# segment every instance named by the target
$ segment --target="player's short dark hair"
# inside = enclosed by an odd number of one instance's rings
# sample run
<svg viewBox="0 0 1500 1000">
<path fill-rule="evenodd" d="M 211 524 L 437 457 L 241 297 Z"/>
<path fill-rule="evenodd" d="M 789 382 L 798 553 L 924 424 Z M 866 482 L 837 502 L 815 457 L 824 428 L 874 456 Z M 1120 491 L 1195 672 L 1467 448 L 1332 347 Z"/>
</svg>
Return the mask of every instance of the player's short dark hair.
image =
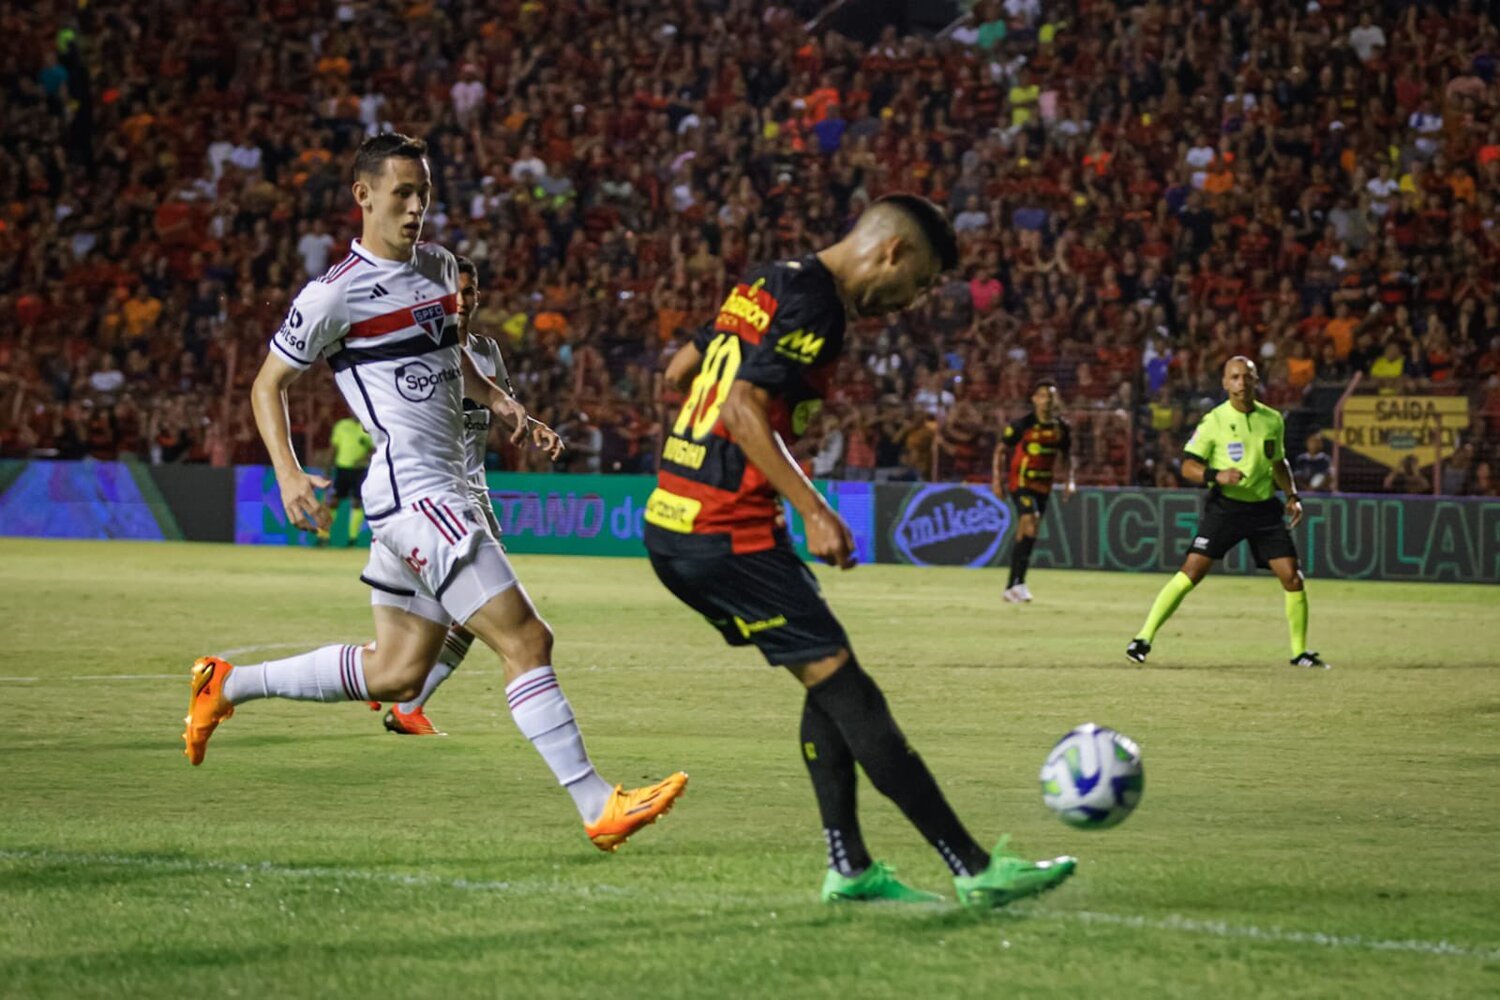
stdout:
<svg viewBox="0 0 1500 1000">
<path fill-rule="evenodd" d="M 1053 377 L 1043 377 L 1035 382 L 1033 389 L 1033 393 L 1039 389 L 1048 388 L 1055 390 L 1059 390 L 1059 384 Z"/>
<path fill-rule="evenodd" d="M 457 269 L 460 274 L 468 274 L 473 282 L 478 283 L 479 277 L 476 264 L 468 257 L 461 255 L 455 255 Z"/>
<path fill-rule="evenodd" d="M 883 196 L 875 201 L 876 205 L 888 205 L 900 209 L 919 226 L 935 256 L 939 259 L 942 271 L 949 271 L 958 265 L 959 257 L 956 235 L 952 225 L 941 208 L 923 196 L 907 193 L 896 193 Z"/>
<path fill-rule="evenodd" d="M 421 159 L 427 155 L 427 146 L 424 141 L 398 132 L 389 132 L 370 137 L 363 142 L 356 153 L 353 166 L 354 179 L 378 177 L 383 170 L 385 161 L 390 158 Z"/>
</svg>

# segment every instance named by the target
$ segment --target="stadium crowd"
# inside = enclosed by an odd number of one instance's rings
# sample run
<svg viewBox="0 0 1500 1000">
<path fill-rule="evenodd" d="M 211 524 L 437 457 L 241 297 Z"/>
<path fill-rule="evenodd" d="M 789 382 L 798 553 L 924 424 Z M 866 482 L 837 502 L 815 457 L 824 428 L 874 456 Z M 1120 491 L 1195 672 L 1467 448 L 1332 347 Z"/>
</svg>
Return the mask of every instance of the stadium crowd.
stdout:
<svg viewBox="0 0 1500 1000">
<path fill-rule="evenodd" d="M 1469 394 L 1473 420 L 1440 475 L 1443 491 L 1495 495 L 1500 445 L 1500 29 L 1477 2 L 984 0 L 938 39 L 883 33 L 871 46 L 807 24 L 808 6 L 707 0 L 348 0 L 318 4 L 166 1 L 145 6 L 14 4 L 0 13 L 10 44 L 0 65 L 0 456 L 246 463 L 265 461 L 244 399 L 267 342 L 300 285 L 338 261 L 359 220 L 347 190 L 351 153 L 364 136 L 395 127 L 429 142 L 436 191 L 426 235 L 477 261 L 486 293 L 476 327 L 501 339 L 521 399 L 570 441 L 564 469 L 643 472 L 651 467 L 663 407 L 658 371 L 748 265 L 828 245 L 870 199 L 895 190 L 921 191 L 949 208 L 962 241 L 962 270 L 908 314 L 853 326 L 837 392 L 802 452 L 819 475 L 987 478 L 996 429 L 1021 413 L 1037 377 L 1057 378 L 1073 424 L 1082 482 L 1176 484 L 1175 459 L 1198 414 L 1218 400 L 1221 363 L 1238 352 L 1260 360 L 1267 403 L 1319 410 L 1312 432 L 1355 372 L 1376 389 Z M 342 406 L 325 375 L 293 393 L 294 433 L 313 462 Z M 1375 486 L 1403 491 L 1432 482 L 1415 463 Z M 497 457 L 512 467 L 538 467 L 535 453 Z M 1301 466 L 1320 469 L 1315 437 Z"/>
</svg>

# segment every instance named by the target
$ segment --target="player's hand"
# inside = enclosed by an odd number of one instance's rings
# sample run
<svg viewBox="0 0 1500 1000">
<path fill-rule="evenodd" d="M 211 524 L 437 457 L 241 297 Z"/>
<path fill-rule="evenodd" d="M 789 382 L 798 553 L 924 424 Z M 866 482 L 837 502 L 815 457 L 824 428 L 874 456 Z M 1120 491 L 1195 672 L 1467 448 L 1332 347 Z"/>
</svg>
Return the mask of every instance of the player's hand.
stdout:
<svg viewBox="0 0 1500 1000">
<path fill-rule="evenodd" d="M 1216 482 L 1221 485 L 1234 485 L 1240 483 L 1244 478 L 1243 472 L 1236 468 L 1228 468 L 1217 471 Z"/>
<path fill-rule="evenodd" d="M 331 522 L 331 514 L 318 498 L 315 490 L 330 487 L 330 480 L 300 470 L 289 475 L 277 477 L 285 512 L 289 522 L 304 530 L 325 531 Z"/>
<path fill-rule="evenodd" d="M 1304 513 L 1302 504 L 1299 498 L 1291 498 L 1286 501 L 1285 508 L 1285 512 L 1288 519 L 1290 528 L 1296 528 L 1303 518 Z"/>
<path fill-rule="evenodd" d="M 852 568 L 855 564 L 854 552 L 855 544 L 851 530 L 841 517 L 829 508 L 825 507 L 805 519 L 807 546 L 810 554 L 824 562 L 842 569 Z"/>
<path fill-rule="evenodd" d="M 518 446 L 524 444 L 528 435 L 528 416 L 525 407 L 513 397 L 502 392 L 490 405 L 493 413 L 511 426 L 509 438 L 511 443 Z"/>
<path fill-rule="evenodd" d="M 564 450 L 565 446 L 559 434 L 549 426 L 533 418 L 528 417 L 529 432 L 533 446 L 546 453 L 551 460 L 555 461 Z"/>
</svg>

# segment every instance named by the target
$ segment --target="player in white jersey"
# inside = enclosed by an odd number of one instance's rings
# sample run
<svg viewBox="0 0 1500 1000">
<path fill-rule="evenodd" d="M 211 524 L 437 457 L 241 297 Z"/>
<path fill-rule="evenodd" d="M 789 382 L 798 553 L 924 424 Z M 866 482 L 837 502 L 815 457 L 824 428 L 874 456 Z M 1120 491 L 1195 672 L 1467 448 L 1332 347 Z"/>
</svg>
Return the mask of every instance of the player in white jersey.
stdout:
<svg viewBox="0 0 1500 1000">
<path fill-rule="evenodd" d="M 432 666 L 416 699 L 395 704 L 386 713 L 383 720 L 386 729 L 400 735 L 446 735 L 426 716 L 425 705 L 434 692 L 459 667 L 472 646 L 475 636 L 456 621 L 451 627 L 436 662 Z M 480 373 L 514 396 L 514 391 L 498 342 L 470 331 L 480 295 L 477 267 L 467 257 L 458 256 L 458 341 Z M 490 498 L 485 461 L 491 427 L 492 410 L 466 393 L 463 400 L 467 484 L 470 500 L 485 519 L 492 534 L 498 539 L 502 532 Z M 528 416 L 534 443 L 555 460 L 564 448 L 560 437 L 549 427 Z"/>
<path fill-rule="evenodd" d="M 458 267 L 452 253 L 418 239 L 432 189 L 424 142 L 390 132 L 366 140 L 355 157 L 353 193 L 362 210 L 362 233 L 345 260 L 302 289 L 274 340 L 251 391 L 255 417 L 275 471 L 289 521 L 316 530 L 328 516 L 315 491 L 329 483 L 304 471 L 291 445 L 285 399 L 289 385 L 319 357 L 328 360 L 342 394 L 376 444 L 363 497 L 374 540 L 362 579 L 371 586 L 376 642 L 366 645 L 331 645 L 288 659 L 237 667 L 217 657 L 201 657 L 192 667 L 190 705 L 183 736 L 190 763 L 201 764 L 210 734 L 245 701 L 268 697 L 316 701 L 407 700 L 417 696 L 453 620 L 461 622 L 502 657 L 511 716 L 574 800 L 591 842 L 608 852 L 670 808 L 688 779 L 680 772 L 654 785 L 625 792 L 597 774 L 551 664 L 552 635 L 517 580 L 501 546 L 469 498 L 462 435 L 464 393 L 483 401 L 520 443 L 531 431 L 523 406 L 480 373 L 458 342 Z"/>
</svg>

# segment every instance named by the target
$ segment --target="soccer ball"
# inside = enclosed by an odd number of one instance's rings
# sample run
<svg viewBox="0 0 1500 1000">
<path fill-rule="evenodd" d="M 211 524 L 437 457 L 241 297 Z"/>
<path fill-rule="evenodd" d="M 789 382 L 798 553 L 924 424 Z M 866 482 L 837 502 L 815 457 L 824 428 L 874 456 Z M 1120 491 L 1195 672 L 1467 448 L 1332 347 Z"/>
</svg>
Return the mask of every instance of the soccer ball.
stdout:
<svg viewBox="0 0 1500 1000">
<path fill-rule="evenodd" d="M 1040 777 L 1044 803 L 1069 825 L 1083 829 L 1103 829 L 1117 825 L 1134 810 L 1143 793 L 1144 775 L 1139 748 L 1133 741 L 1114 730 L 1087 722 L 1070 731 L 1051 750 L 1041 770 Z"/>
</svg>

